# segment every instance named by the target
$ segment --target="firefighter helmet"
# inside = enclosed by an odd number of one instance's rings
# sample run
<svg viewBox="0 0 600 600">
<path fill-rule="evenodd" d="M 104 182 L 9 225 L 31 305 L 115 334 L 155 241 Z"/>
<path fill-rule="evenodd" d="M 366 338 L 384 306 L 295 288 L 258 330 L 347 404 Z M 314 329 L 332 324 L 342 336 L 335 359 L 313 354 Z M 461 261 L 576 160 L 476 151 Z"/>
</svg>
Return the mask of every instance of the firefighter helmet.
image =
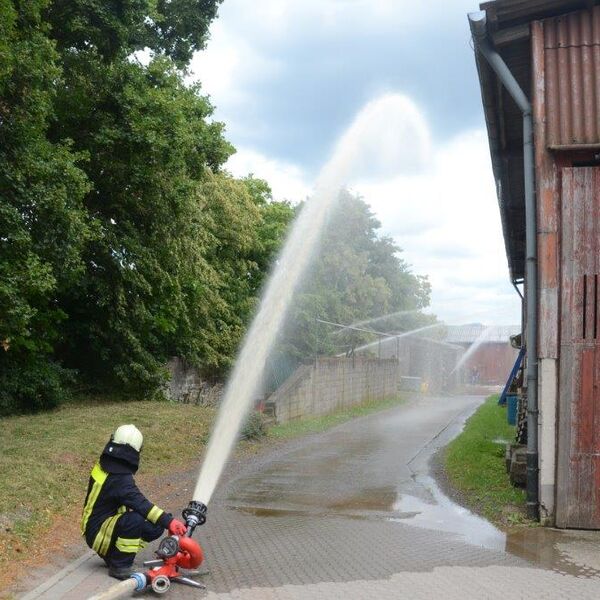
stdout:
<svg viewBox="0 0 600 600">
<path fill-rule="evenodd" d="M 117 428 L 112 437 L 112 441 L 117 444 L 126 444 L 132 447 L 139 452 L 141 451 L 143 443 L 143 435 L 135 425 L 131 424 L 122 425 Z"/>
</svg>

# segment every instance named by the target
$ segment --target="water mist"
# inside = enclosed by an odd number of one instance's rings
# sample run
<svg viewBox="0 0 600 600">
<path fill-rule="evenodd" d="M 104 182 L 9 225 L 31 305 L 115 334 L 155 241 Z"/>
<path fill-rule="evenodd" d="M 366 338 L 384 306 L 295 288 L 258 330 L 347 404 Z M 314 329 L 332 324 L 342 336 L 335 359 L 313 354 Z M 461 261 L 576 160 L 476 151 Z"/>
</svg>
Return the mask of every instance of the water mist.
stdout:
<svg viewBox="0 0 600 600">
<path fill-rule="evenodd" d="M 422 167 L 429 152 L 429 141 L 426 126 L 417 108 L 407 98 L 389 93 L 367 104 L 340 139 L 330 160 L 323 169 L 316 183 L 314 193 L 306 203 L 294 224 L 264 291 L 260 305 L 246 336 L 227 385 L 193 495 L 193 499 L 206 505 L 210 500 L 230 454 L 234 447 L 246 417 L 256 400 L 266 362 L 283 324 L 294 295 L 314 256 L 328 218 L 335 206 L 341 188 L 357 175 L 364 175 L 366 170 L 379 176 L 387 173 L 414 172 Z"/>
</svg>

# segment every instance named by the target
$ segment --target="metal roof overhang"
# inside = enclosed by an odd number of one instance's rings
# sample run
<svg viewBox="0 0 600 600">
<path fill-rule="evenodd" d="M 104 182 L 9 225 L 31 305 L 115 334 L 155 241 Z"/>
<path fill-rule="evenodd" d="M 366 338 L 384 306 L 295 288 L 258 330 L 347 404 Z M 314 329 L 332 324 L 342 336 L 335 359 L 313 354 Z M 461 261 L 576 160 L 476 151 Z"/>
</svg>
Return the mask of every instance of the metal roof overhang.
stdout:
<svg viewBox="0 0 600 600">
<path fill-rule="evenodd" d="M 493 168 L 510 275 L 512 281 L 522 281 L 525 274 L 525 206 L 524 199 L 522 114 L 483 57 L 477 51 L 475 57 L 480 84 Z M 532 21 L 567 13 L 597 4 L 599 0 L 496 0 L 480 4 L 480 9 L 486 11 L 489 34 L 500 54 L 527 96 L 531 99 L 531 68 L 530 25 Z"/>
</svg>

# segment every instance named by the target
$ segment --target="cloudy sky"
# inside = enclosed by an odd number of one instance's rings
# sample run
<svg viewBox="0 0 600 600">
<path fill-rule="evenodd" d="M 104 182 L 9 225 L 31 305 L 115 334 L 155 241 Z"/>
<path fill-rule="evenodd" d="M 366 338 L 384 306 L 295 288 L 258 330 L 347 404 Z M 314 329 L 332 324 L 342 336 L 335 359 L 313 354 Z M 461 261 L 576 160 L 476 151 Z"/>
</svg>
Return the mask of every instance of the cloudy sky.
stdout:
<svg viewBox="0 0 600 600">
<path fill-rule="evenodd" d="M 520 322 L 519 298 L 509 282 L 475 66 L 465 13 L 478 7 L 475 0 L 430 0 L 426 2 L 391 0 L 224 0 L 206 50 L 195 57 L 191 69 L 216 107 L 215 118 L 226 123 L 227 135 L 238 150 L 227 166 L 236 176 L 252 173 L 269 181 L 277 199 L 301 200 L 309 195 L 317 175 L 334 151 L 338 140 L 364 106 L 384 98 L 379 122 L 374 125 L 371 139 L 362 144 L 371 158 L 379 136 L 395 137 L 401 145 L 383 170 L 367 159 L 347 183 L 364 197 L 381 220 L 383 232 L 394 237 L 415 273 L 429 275 L 433 290 L 431 311 L 450 323 L 479 321 L 488 324 L 511 324 Z"/>
</svg>

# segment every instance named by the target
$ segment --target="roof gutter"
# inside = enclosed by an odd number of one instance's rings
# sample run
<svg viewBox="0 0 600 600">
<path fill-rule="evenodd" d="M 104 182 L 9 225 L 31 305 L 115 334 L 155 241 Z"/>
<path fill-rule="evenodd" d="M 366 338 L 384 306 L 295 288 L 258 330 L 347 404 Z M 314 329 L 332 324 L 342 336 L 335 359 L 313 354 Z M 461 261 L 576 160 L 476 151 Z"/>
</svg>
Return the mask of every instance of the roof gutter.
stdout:
<svg viewBox="0 0 600 600">
<path fill-rule="evenodd" d="M 524 185 L 525 199 L 526 239 L 526 298 L 527 330 L 526 335 L 527 359 L 527 510 L 530 517 L 537 520 L 539 516 L 538 475 L 538 395 L 537 292 L 537 236 L 534 165 L 533 124 L 532 107 L 530 102 L 506 64 L 488 38 L 486 11 L 479 11 L 468 14 L 472 35 L 476 48 L 486 60 L 522 112 L 523 116 Z"/>
</svg>

